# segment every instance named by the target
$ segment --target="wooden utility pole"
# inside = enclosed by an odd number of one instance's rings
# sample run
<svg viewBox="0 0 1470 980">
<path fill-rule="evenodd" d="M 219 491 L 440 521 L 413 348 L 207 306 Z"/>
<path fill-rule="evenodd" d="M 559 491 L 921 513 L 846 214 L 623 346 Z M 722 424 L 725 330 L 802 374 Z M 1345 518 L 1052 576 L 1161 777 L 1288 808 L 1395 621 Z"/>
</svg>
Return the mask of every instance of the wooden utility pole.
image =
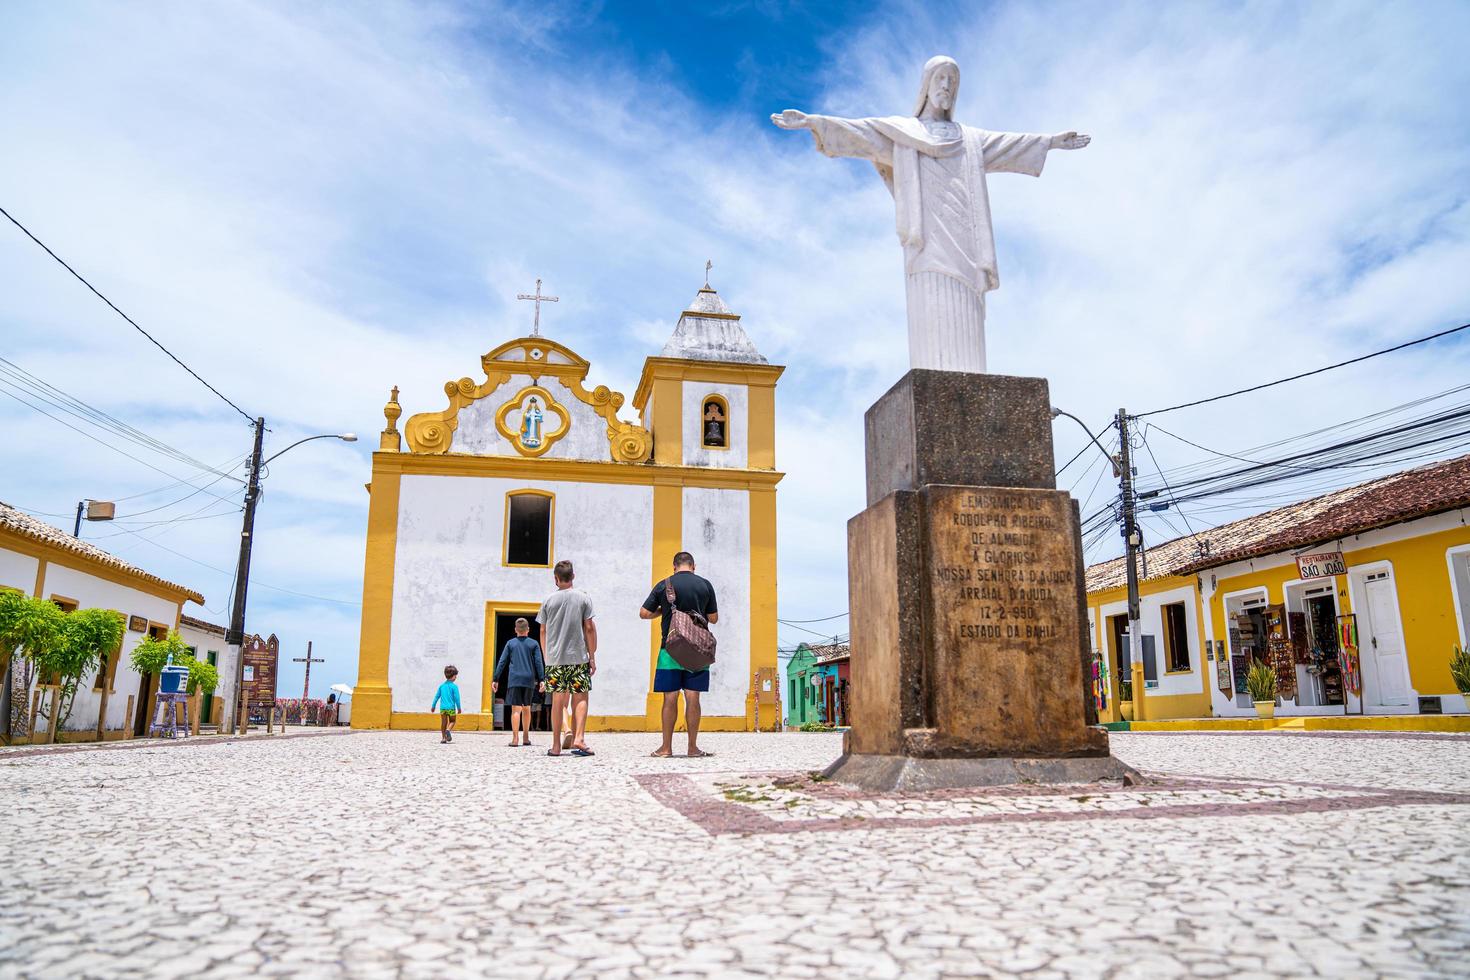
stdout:
<svg viewBox="0 0 1470 980">
<path fill-rule="evenodd" d="M 1129 670 L 1132 681 L 1135 720 L 1141 721 L 1146 719 L 1145 696 L 1146 673 L 1143 664 L 1138 567 L 1138 550 L 1141 540 L 1136 520 L 1136 502 L 1128 427 L 1130 419 L 1125 409 L 1120 408 L 1117 415 L 1120 443 L 1119 457 L 1122 522 L 1122 531 L 1125 541 L 1127 598 L 1127 611 L 1129 626 Z"/>
<path fill-rule="evenodd" d="M 237 645 L 241 652 L 237 662 L 234 704 L 226 716 L 240 715 L 242 728 L 248 726 L 248 708 L 244 688 L 244 630 L 255 513 L 259 495 L 259 481 L 262 458 L 263 435 L 265 430 L 263 417 L 255 419 L 253 447 L 250 461 L 230 626 L 226 636 L 226 644 Z"/>
</svg>

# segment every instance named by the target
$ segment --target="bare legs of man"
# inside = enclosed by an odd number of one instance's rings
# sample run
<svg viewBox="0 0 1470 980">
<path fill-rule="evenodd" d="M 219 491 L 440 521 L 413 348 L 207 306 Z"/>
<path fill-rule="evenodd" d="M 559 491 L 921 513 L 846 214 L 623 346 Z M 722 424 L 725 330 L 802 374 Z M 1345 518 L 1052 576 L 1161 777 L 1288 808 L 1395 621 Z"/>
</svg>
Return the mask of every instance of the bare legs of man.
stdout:
<svg viewBox="0 0 1470 980">
<path fill-rule="evenodd" d="M 682 692 L 684 698 L 686 727 L 688 736 L 688 756 L 693 757 L 702 757 L 710 754 L 699 750 L 697 743 L 700 722 L 702 715 L 700 704 L 700 692 L 685 690 L 664 693 L 661 717 L 662 727 L 662 743 L 659 749 L 652 753 L 655 757 L 667 757 L 672 755 L 672 745 L 674 730 L 677 722 L 679 698 Z"/>
<path fill-rule="evenodd" d="M 589 707 L 589 695 L 585 693 L 574 693 L 571 697 L 571 703 L 573 718 L 573 732 L 572 749 L 591 753 L 585 742 L 586 725 Z"/>
<path fill-rule="evenodd" d="M 685 716 L 688 739 L 688 757 L 702 757 L 709 754 L 704 752 L 698 748 L 697 741 L 702 713 L 700 699 L 702 694 L 698 691 L 687 690 L 683 691 L 685 702 Z"/>
<path fill-rule="evenodd" d="M 551 705 L 552 721 L 552 733 L 551 746 L 547 754 L 553 756 L 560 756 L 562 747 L 562 724 L 568 700 L 572 695 L 566 692 L 553 692 Z M 585 695 L 582 695 L 583 701 L 585 707 Z"/>
</svg>

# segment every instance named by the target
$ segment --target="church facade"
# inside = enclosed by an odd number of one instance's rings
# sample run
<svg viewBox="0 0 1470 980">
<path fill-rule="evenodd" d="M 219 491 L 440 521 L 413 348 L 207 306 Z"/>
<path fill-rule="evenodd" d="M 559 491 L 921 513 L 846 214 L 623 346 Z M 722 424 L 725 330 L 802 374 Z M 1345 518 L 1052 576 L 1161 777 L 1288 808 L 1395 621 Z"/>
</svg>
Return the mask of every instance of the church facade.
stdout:
<svg viewBox="0 0 1470 980">
<path fill-rule="evenodd" d="M 660 355 L 647 358 L 632 402 L 637 423 L 621 418 L 625 395 L 588 382 L 592 365 L 568 347 L 536 334 L 509 341 L 481 356 L 482 381 L 467 377 L 445 383 L 448 407 L 411 416 L 399 433 L 398 389 L 385 407 L 386 423 L 372 466 L 358 673 L 351 724 L 361 728 L 438 729 L 429 708 L 446 664 L 456 665 L 464 710 L 460 730 L 491 729 L 496 717 L 490 685 L 496 657 L 520 615 L 531 618 L 554 586 L 551 567 L 564 558 L 575 563 L 576 584 L 592 598 L 600 640 L 588 727 L 597 730 L 658 730 L 661 697 L 650 692 L 659 639 L 658 622 L 639 619 L 638 608 L 680 550 L 690 551 L 719 598 L 718 657 L 704 702 L 704 730 L 748 730 L 754 723 L 753 673 L 776 665 L 776 549 L 775 388 L 783 368 L 766 363 L 719 295 L 706 284 L 683 314 Z"/>
</svg>

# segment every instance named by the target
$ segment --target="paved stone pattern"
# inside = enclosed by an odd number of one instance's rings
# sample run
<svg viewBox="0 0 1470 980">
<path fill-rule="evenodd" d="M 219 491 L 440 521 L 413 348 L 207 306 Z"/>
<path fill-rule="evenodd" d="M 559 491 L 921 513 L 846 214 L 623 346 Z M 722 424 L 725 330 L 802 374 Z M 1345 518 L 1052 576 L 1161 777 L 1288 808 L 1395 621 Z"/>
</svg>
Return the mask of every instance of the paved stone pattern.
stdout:
<svg viewBox="0 0 1470 980">
<path fill-rule="evenodd" d="M 434 733 L 323 734 L 305 737 L 0 756 L 6 906 L 0 924 L 0 977 L 212 976 L 413 977 L 711 976 L 864 977 L 1464 976 L 1470 944 L 1469 739 L 1138 734 L 1113 738 L 1122 759 L 1158 777 L 1156 804 L 1203 801 L 1219 811 L 1127 820 L 1107 807 L 1139 808 L 1148 791 L 1130 787 L 1048 794 L 1033 790 L 865 801 L 801 780 L 840 751 L 835 735 L 709 735 L 710 760 L 651 760 L 648 736 L 599 735 L 596 758 L 546 758 L 544 747 L 508 749 L 501 734 L 466 733 L 445 747 Z M 757 797 L 781 780 L 780 792 L 802 794 L 815 806 L 896 807 L 914 821 L 779 833 L 712 833 L 658 793 L 677 782 L 730 807 L 772 807 Z M 1290 804 L 1378 790 L 1383 805 L 1292 811 Z M 936 815 L 966 819 L 943 827 L 923 823 Z M 1050 813 L 1081 810 L 1079 819 L 1047 819 Z M 972 818 L 1006 810 L 1004 822 Z"/>
</svg>

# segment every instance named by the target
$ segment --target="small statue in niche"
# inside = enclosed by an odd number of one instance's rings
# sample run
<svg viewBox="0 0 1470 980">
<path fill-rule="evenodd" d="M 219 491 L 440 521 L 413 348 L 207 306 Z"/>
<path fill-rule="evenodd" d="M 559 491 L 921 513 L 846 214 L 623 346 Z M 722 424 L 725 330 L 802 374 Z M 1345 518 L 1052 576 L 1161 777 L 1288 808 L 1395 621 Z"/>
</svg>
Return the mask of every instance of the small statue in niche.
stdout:
<svg viewBox="0 0 1470 980">
<path fill-rule="evenodd" d="M 522 414 L 521 435 L 521 443 L 525 448 L 532 449 L 537 448 L 541 445 L 542 425 L 544 417 L 536 397 L 532 396 Z"/>
<path fill-rule="evenodd" d="M 719 403 L 712 400 L 705 403 L 703 445 L 707 447 L 714 447 L 723 448 L 727 445 L 726 438 L 725 417 Z"/>
</svg>

